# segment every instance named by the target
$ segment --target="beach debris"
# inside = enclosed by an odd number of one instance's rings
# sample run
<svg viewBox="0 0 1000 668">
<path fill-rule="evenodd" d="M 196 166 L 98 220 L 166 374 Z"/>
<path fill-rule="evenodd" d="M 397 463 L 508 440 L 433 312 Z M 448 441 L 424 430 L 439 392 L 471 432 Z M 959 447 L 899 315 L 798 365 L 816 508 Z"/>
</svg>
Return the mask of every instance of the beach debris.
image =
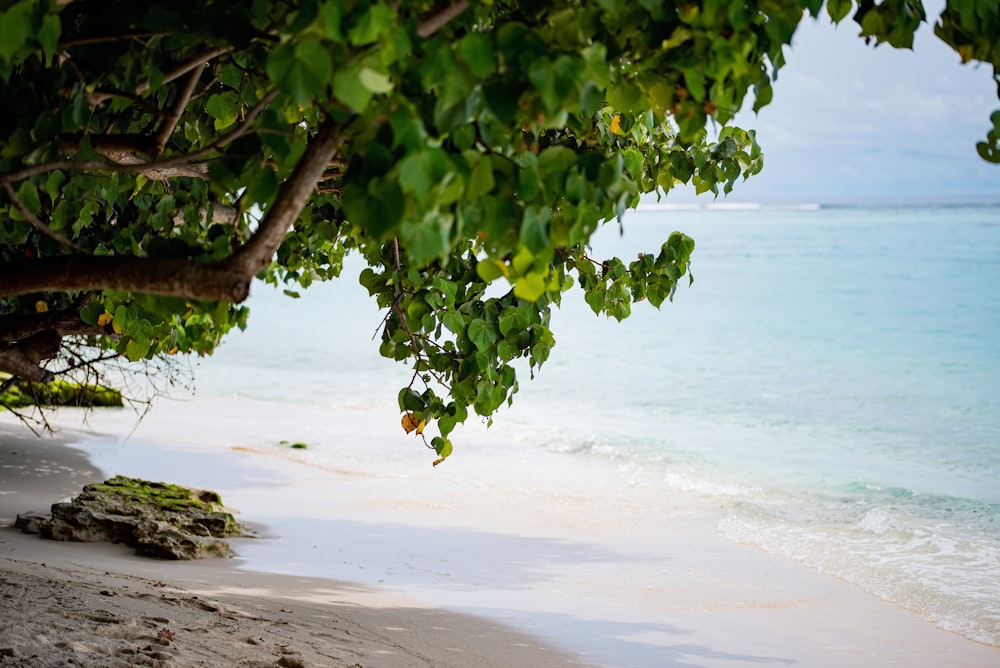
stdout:
<svg viewBox="0 0 1000 668">
<path fill-rule="evenodd" d="M 129 544 L 144 556 L 182 560 L 233 556 L 226 538 L 254 535 L 252 531 L 239 524 L 223 506 L 219 495 L 215 492 L 120 476 L 116 476 L 102 483 L 86 485 L 81 493 L 72 500 L 53 504 L 49 515 L 31 512 L 18 516 L 15 525 L 27 533 L 37 533 L 47 539 L 84 542 L 104 541 Z"/>
<path fill-rule="evenodd" d="M 286 440 L 282 440 L 278 442 L 280 446 L 285 446 L 289 447 L 293 449 L 307 449 L 308 445 L 303 442 L 290 442 Z"/>
</svg>

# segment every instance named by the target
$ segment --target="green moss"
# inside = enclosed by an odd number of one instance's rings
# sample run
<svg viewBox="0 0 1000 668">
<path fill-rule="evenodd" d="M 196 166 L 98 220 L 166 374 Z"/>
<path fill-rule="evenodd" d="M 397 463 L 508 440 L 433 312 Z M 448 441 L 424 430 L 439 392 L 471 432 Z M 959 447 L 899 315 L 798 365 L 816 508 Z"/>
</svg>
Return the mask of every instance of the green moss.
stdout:
<svg viewBox="0 0 1000 668">
<path fill-rule="evenodd" d="M 169 510 L 196 509 L 212 511 L 222 506 L 221 499 L 216 492 L 206 492 L 212 499 L 207 501 L 202 496 L 185 487 L 159 482 L 152 482 L 118 475 L 104 482 L 87 485 L 83 488 L 85 493 L 90 492 L 120 497 L 124 500 L 133 501 Z"/>
<path fill-rule="evenodd" d="M 299 442 L 295 442 L 297 443 L 293 443 L 290 447 L 294 449 L 307 449 L 307 444 Z"/>
<path fill-rule="evenodd" d="M 12 384 L 5 393 L 0 393 L 0 402 L 12 408 L 40 405 L 51 406 L 118 407 L 123 405 L 121 394 L 119 390 L 98 385 L 85 385 L 58 379 L 48 383 L 39 383 L 20 380 Z M 0 375 L 0 383 L 11 376 Z"/>
<path fill-rule="evenodd" d="M 98 502 L 102 504 L 111 504 L 118 512 L 128 515 L 140 514 L 145 509 L 170 516 L 190 515 L 195 510 L 193 524 L 187 522 L 187 531 L 196 524 L 204 527 L 201 531 L 217 537 L 247 535 L 248 531 L 238 524 L 231 514 L 224 511 L 220 494 L 209 490 L 195 490 L 182 486 L 127 477 L 119 475 L 100 483 L 87 484 L 76 500 L 85 503 Z"/>
</svg>

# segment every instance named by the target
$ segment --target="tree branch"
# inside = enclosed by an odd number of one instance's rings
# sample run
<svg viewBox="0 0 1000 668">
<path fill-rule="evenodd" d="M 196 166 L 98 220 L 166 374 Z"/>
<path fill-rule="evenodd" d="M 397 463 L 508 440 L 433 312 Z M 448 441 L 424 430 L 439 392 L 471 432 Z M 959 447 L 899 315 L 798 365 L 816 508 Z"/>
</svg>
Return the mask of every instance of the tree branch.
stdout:
<svg viewBox="0 0 1000 668">
<path fill-rule="evenodd" d="M 306 150 L 289 179 L 283 183 L 275 201 L 268 209 L 259 227 L 250 240 L 234 254 L 233 260 L 248 271 L 251 277 L 255 275 L 269 263 L 279 245 L 301 212 L 345 138 L 342 127 L 331 119 L 327 119 L 320 127 L 317 133 L 309 143 Z"/>
<path fill-rule="evenodd" d="M 37 362 L 33 362 L 17 345 L 4 348 L 0 348 L 0 372 L 4 372 L 23 379 L 36 382 L 48 382 L 52 380 L 54 374 L 40 367 Z"/>
<path fill-rule="evenodd" d="M 344 140 L 343 128 L 330 118 L 325 121 L 308 145 L 291 176 L 281 187 L 277 196 L 251 239 L 227 259 L 209 263 L 188 259 L 181 259 L 99 256 L 59 256 L 0 264 L 0 296 L 10 296 L 35 292 L 82 290 L 113 290 L 175 296 L 199 300 L 242 302 L 247 298 L 252 278 L 270 262 L 278 247 L 312 195 L 316 185 Z"/>
<path fill-rule="evenodd" d="M 184 297 L 188 299 L 242 301 L 248 293 L 248 285 L 253 273 L 248 277 L 225 261 L 209 263 L 183 258 L 160 258 L 109 256 L 56 256 L 38 259 L 0 264 L 0 296 L 11 296 L 36 292 L 87 290 L 115 290 Z"/>
<path fill-rule="evenodd" d="M 174 104 L 171 110 L 162 122 L 154 140 L 152 155 L 157 158 L 162 154 L 165 146 L 186 108 L 194 92 L 202 73 L 201 69 L 194 69 L 191 73 L 182 89 L 178 93 Z"/>
<path fill-rule="evenodd" d="M 0 317 L 0 342 L 16 343 L 45 331 L 52 330 L 63 336 L 87 336 L 105 333 L 105 329 L 97 325 L 91 325 L 80 319 L 80 311 L 90 300 L 91 296 L 79 300 L 69 309 L 39 313 L 15 314 Z"/>
<path fill-rule="evenodd" d="M 239 215 L 238 209 L 234 207 L 217 203 L 212 203 L 211 217 L 208 208 L 203 207 L 199 209 L 200 216 L 203 220 L 215 223 L 235 223 Z M 180 225 L 185 222 L 184 213 L 180 212 L 174 216 L 173 221 L 175 225 Z"/>
<path fill-rule="evenodd" d="M 105 156 L 117 167 L 135 167 L 127 169 L 113 169 L 108 171 L 118 171 L 137 172 L 152 180 L 164 182 L 171 178 L 186 177 L 208 180 L 208 163 L 200 162 L 185 164 L 180 164 L 176 166 L 162 166 L 156 161 L 147 161 L 132 153 L 123 152 L 115 153 L 110 152 Z"/>
<path fill-rule="evenodd" d="M 207 175 L 207 166 L 202 164 L 191 164 L 203 159 L 251 131 L 253 123 L 266 107 L 277 95 L 277 90 L 271 90 L 249 111 L 243 121 L 237 128 L 203 148 L 193 152 L 153 161 L 144 161 L 139 157 L 126 152 L 116 153 L 108 152 L 122 162 L 110 159 L 104 160 L 80 160 L 72 159 L 58 160 L 31 166 L 17 171 L 0 175 L 0 183 L 13 183 L 40 174 L 57 170 L 98 171 L 133 173 L 137 172 L 156 176 L 157 180 L 175 176 L 188 176 L 205 179 Z M 97 140 L 97 145 L 114 145 L 115 135 L 106 136 L 96 135 L 90 139 L 102 138 Z M 129 135 L 134 141 L 135 136 Z"/>
<path fill-rule="evenodd" d="M 454 4 L 445 7 L 422 17 L 421 21 L 417 28 L 417 33 L 419 37 L 425 38 L 429 37 L 439 30 L 469 7 L 467 0 L 460 0 Z"/>
<path fill-rule="evenodd" d="M 162 83 L 166 84 L 171 82 L 191 71 L 205 65 L 213 59 L 232 51 L 232 47 L 219 47 L 199 54 L 187 60 L 165 74 Z M 139 84 L 136 88 L 135 93 L 140 96 L 149 89 L 150 85 L 149 80 Z"/>
<path fill-rule="evenodd" d="M 158 36 L 164 36 L 170 34 L 165 32 L 151 32 L 147 33 L 126 33 L 114 35 L 109 35 L 77 38 L 57 43 L 57 51 L 64 51 L 75 46 L 79 46 L 120 41 L 128 41 L 138 39 L 145 39 Z"/>
<path fill-rule="evenodd" d="M 61 244 L 79 253 L 87 253 L 87 251 L 64 236 L 54 231 L 40 220 L 28 209 L 18 197 L 9 183 L 3 181 L 2 186 L 8 197 L 14 205 L 31 225 L 43 234 L 51 238 Z"/>
</svg>

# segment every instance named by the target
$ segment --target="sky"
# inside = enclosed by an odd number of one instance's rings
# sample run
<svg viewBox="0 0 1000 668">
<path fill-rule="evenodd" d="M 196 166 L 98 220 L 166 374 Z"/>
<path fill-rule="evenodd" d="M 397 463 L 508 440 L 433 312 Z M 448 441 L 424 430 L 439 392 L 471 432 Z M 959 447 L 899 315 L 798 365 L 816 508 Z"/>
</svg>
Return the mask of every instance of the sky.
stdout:
<svg viewBox="0 0 1000 668">
<path fill-rule="evenodd" d="M 992 111 L 1000 107 L 990 66 L 961 65 L 958 55 L 934 36 L 931 23 L 923 25 L 917 34 L 913 51 L 867 46 L 858 36 L 859 27 L 849 18 L 835 28 L 824 13 L 818 21 L 807 19 L 799 28 L 774 87 L 774 100 L 756 116 L 750 111 L 741 112 L 734 122 L 741 127 L 755 129 L 766 156 L 763 173 L 737 184 L 728 202 L 892 203 L 896 202 L 978 200 L 1000 202 L 1000 165 L 987 163 L 979 157 L 974 144 L 985 139 Z M 944 3 L 926 2 L 928 17 L 937 18 Z M 692 191 L 672 193 L 669 201 L 694 201 Z"/>
</svg>

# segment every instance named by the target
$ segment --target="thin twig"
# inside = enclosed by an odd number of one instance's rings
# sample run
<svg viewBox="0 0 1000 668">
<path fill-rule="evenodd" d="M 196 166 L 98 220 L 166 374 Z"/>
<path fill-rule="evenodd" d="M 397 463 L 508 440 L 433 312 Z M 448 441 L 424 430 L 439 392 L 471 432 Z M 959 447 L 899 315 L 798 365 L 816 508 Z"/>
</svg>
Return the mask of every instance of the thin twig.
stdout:
<svg viewBox="0 0 1000 668">
<path fill-rule="evenodd" d="M 165 36 L 171 34 L 164 32 L 152 32 L 148 33 L 128 33 L 116 35 L 110 35 L 79 38 L 57 43 L 57 51 L 64 51 L 70 47 L 119 41 L 123 41 L 145 39 L 158 36 Z"/>
<path fill-rule="evenodd" d="M 88 254 L 86 250 L 61 234 L 53 230 L 34 215 L 24 204 L 18 197 L 9 183 L 5 181 L 2 185 L 7 195 L 11 201 L 30 224 L 43 234 L 51 238 L 57 242 L 79 253 Z"/>
<path fill-rule="evenodd" d="M 34 427 L 39 426 L 44 431 L 51 431 L 47 422 L 25 414 L 5 402 L 0 401 L 0 408 L 2 408 L 14 416 L 37 437 L 41 437 L 41 434 Z M 41 409 L 36 408 L 41 414 Z"/>
</svg>

